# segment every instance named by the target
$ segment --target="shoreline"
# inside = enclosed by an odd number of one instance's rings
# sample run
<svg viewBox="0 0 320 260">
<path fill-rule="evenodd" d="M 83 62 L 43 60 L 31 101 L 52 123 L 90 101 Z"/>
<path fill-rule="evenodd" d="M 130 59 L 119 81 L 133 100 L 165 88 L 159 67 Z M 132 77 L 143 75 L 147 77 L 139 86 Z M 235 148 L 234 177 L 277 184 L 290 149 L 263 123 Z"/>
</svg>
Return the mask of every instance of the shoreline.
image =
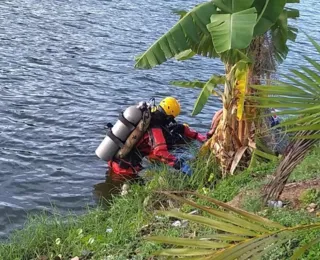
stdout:
<svg viewBox="0 0 320 260">
<path fill-rule="evenodd" d="M 275 163 L 260 164 L 251 171 L 246 170 L 223 180 L 218 179 L 218 168 L 214 165 L 208 168 L 204 160 L 198 160 L 192 166 L 195 174 L 191 177 L 185 176 L 165 166 L 151 169 L 146 172 L 146 177 L 152 177 L 145 185 L 131 184 L 126 195 L 114 195 L 107 210 L 102 206 L 87 210 L 87 212 L 81 215 L 70 214 L 66 216 L 62 216 L 57 212 L 51 216 L 45 214 L 30 216 L 25 226 L 20 230 L 15 231 L 7 241 L 0 243 L 0 259 L 35 259 L 40 260 L 57 259 L 148 259 L 153 252 L 161 249 L 163 245 L 143 240 L 150 235 L 159 235 L 183 237 L 191 236 L 194 231 L 200 234 L 207 234 L 213 230 L 190 223 L 186 223 L 158 215 L 155 211 L 166 209 L 178 209 L 188 213 L 194 210 L 190 206 L 180 205 L 156 193 L 157 190 L 190 190 L 205 194 L 222 201 L 231 203 L 236 206 L 263 216 L 287 226 L 291 226 L 319 221 L 318 212 L 309 213 L 306 204 L 312 202 L 295 197 L 302 202 L 297 208 L 288 206 L 281 208 L 261 208 L 262 204 L 259 198 L 259 191 L 268 181 L 275 168 Z M 317 160 L 320 154 L 320 149 L 317 145 L 308 155 L 292 174 L 289 183 L 297 183 L 319 178 L 320 164 Z M 304 259 L 320 259 L 320 245 L 311 248 Z M 270 259 L 275 259 L 282 256 L 288 257 L 290 246 L 278 249 Z M 308 240 L 313 234 L 309 234 L 301 240 Z"/>
</svg>

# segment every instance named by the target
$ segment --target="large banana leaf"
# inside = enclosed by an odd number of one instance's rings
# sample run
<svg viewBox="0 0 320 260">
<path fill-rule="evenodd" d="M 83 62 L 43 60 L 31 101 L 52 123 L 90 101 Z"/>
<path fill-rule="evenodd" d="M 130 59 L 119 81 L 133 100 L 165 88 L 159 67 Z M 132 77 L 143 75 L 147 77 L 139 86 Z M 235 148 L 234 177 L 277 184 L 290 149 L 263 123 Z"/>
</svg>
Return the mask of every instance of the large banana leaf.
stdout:
<svg viewBox="0 0 320 260">
<path fill-rule="evenodd" d="M 261 35 L 265 33 L 270 29 L 270 31 L 274 52 L 273 54 L 278 63 L 282 63 L 286 57 L 288 53 L 289 49 L 287 45 L 287 40 L 295 41 L 297 34 L 298 29 L 288 26 L 288 19 L 296 19 L 299 15 L 299 10 L 291 8 L 284 7 L 286 3 L 292 2 L 297 3 L 300 1 L 296 0 L 292 1 L 276 0 L 269 0 L 265 1 L 257 0 L 254 4 L 260 14 L 257 24 L 255 28 L 254 35 Z"/>
<path fill-rule="evenodd" d="M 297 29 L 289 26 L 288 23 L 288 19 L 290 18 L 295 19 L 300 16 L 299 15 L 299 11 L 295 9 L 290 8 L 286 8 L 280 15 L 276 22 L 271 28 L 272 46 L 273 44 L 274 53 L 275 57 L 278 62 L 278 63 L 282 63 L 283 61 L 286 57 L 288 53 L 289 49 L 287 45 L 287 40 L 295 41 L 297 34 Z"/>
<path fill-rule="evenodd" d="M 258 259 L 292 239 L 299 236 L 303 232 L 307 232 L 320 229 L 320 223 L 313 224 L 288 228 L 264 218 L 233 207 L 209 197 L 192 192 L 175 192 L 176 194 L 191 195 L 200 198 L 206 202 L 206 206 L 212 203 L 214 207 L 203 206 L 190 199 L 167 192 L 160 192 L 165 194 L 171 198 L 187 204 L 206 213 L 206 217 L 197 215 L 186 214 L 176 211 L 165 211 L 160 213 L 165 215 L 188 220 L 199 224 L 208 226 L 212 228 L 214 234 L 199 238 L 192 239 L 168 237 L 150 237 L 146 239 L 156 242 L 180 246 L 180 248 L 175 248 L 165 249 L 155 253 L 155 255 L 185 257 L 195 257 L 193 258 L 180 258 L 183 259 L 207 259 L 222 260 L 245 259 Z M 309 244 L 301 247 L 296 251 L 292 258 L 295 259 L 300 256 L 320 239 L 316 239 Z M 220 230 L 220 233 L 216 233 L 215 230 Z"/>
<path fill-rule="evenodd" d="M 254 1 L 255 0 L 240 0 L 242 1 L 236 0 L 213 0 L 213 3 L 219 8 L 223 11 L 227 13 L 234 13 L 242 11 L 250 8 L 252 5 Z"/>
<path fill-rule="evenodd" d="M 275 29 L 284 24 L 282 20 L 278 21 L 286 3 L 293 2 L 300 2 L 297 0 L 226 0 L 214 0 L 209 2 L 203 3 L 198 5 L 188 12 L 184 11 L 176 11 L 180 16 L 179 21 L 166 33 L 150 46 L 148 50 L 137 57 L 135 67 L 140 68 L 148 69 L 161 64 L 176 55 L 178 60 L 183 60 L 188 59 L 196 54 L 208 57 L 218 57 L 224 54 L 224 50 L 237 50 L 246 48 L 250 43 L 252 38 L 263 34 L 273 27 L 273 37 L 276 39 L 275 44 L 277 46 L 275 55 L 279 61 L 283 60 L 287 54 L 286 39 L 294 39 L 296 35 L 295 30 L 287 26 L 288 32 L 284 34 L 283 28 L 281 31 Z M 298 10 L 292 9 L 287 9 L 289 18 L 296 18 L 299 14 Z M 258 17 L 251 13 L 252 8 L 256 8 Z M 206 27 L 213 22 L 210 26 L 211 35 Z M 254 32 L 252 36 L 252 27 L 254 27 Z M 233 22 L 235 18 L 237 22 Z M 255 19 L 255 24 L 252 23 Z M 213 20 L 210 21 L 211 16 Z M 188 53 L 181 53 L 186 51 Z"/>
<path fill-rule="evenodd" d="M 215 50 L 213 45 L 211 36 L 206 34 L 204 34 L 199 38 L 201 38 L 199 43 L 194 45 L 191 49 L 186 50 L 176 55 L 175 56 L 176 59 L 180 61 L 189 59 L 196 55 L 197 54 L 201 55 L 205 57 L 214 58 L 219 57 L 219 56 Z"/>
<path fill-rule="evenodd" d="M 206 84 L 207 83 L 202 81 L 196 80 L 194 81 L 173 81 L 169 83 L 176 86 L 178 86 L 188 88 L 200 88 L 202 89 Z"/>
<path fill-rule="evenodd" d="M 164 62 L 168 59 L 171 58 L 185 50 L 196 48 L 200 43 L 203 38 L 203 35 L 209 34 L 206 26 L 210 21 L 211 15 L 217 12 L 216 7 L 212 2 L 207 2 L 197 6 L 185 15 L 165 34 L 160 38 L 144 53 L 137 58 L 135 66 L 137 68 L 151 68 Z"/>
<path fill-rule="evenodd" d="M 287 22 L 288 20 L 287 12 L 283 11 L 276 22 L 271 28 L 272 45 L 273 45 L 275 52 L 275 54 L 274 52 L 276 58 L 279 63 L 282 63 L 283 61 L 286 57 L 289 51 L 289 49 L 287 45 L 287 41 L 289 36 L 289 31 Z"/>
<path fill-rule="evenodd" d="M 193 51 L 194 50 L 189 49 L 187 50 L 186 50 L 176 55 L 175 54 L 175 59 L 180 61 L 187 60 L 191 58 L 197 54 Z"/>
<path fill-rule="evenodd" d="M 196 101 L 192 112 L 192 115 L 196 115 L 200 113 L 204 106 L 207 102 L 209 98 L 212 93 L 215 93 L 214 90 L 219 84 L 224 84 L 225 80 L 225 77 L 213 75 L 203 87 L 201 92 Z"/>
<path fill-rule="evenodd" d="M 248 47 L 252 40 L 254 27 L 256 23 L 257 15 L 255 8 L 252 8 L 239 12 L 231 14 L 216 14 L 211 16 L 211 23 L 206 26 L 211 34 L 214 47 L 217 53 L 222 53 L 229 50 L 234 49 L 244 49 Z"/>
<path fill-rule="evenodd" d="M 286 9 L 288 18 L 295 19 L 299 17 L 300 15 L 299 10 L 292 8 L 286 8 L 285 11 Z"/>
<path fill-rule="evenodd" d="M 205 57 L 215 58 L 219 56 L 215 50 L 213 44 L 212 39 L 210 34 L 203 34 L 201 37 L 201 39 L 199 44 L 195 44 L 192 48 L 192 50 L 196 53 Z"/>
<path fill-rule="evenodd" d="M 205 57 L 209 57 L 211 58 L 220 56 L 215 52 L 212 42 L 211 36 L 208 34 L 204 34 L 199 38 L 201 38 L 199 43 L 192 46 L 192 49 L 190 49 L 183 51 L 175 56 L 176 59 L 180 61 L 188 60 L 197 54 L 201 55 Z M 181 20 L 188 12 L 183 10 L 179 10 L 174 12 L 175 13 L 179 15 Z"/>
<path fill-rule="evenodd" d="M 287 2 L 287 0 L 255 0 L 254 2 L 254 6 L 259 14 L 258 20 L 254 30 L 254 34 L 255 36 L 260 35 L 262 35 L 268 31 L 275 23 L 282 12 Z"/>
<path fill-rule="evenodd" d="M 175 10 L 172 12 L 180 16 L 180 19 L 182 19 L 188 12 L 184 10 Z"/>
</svg>

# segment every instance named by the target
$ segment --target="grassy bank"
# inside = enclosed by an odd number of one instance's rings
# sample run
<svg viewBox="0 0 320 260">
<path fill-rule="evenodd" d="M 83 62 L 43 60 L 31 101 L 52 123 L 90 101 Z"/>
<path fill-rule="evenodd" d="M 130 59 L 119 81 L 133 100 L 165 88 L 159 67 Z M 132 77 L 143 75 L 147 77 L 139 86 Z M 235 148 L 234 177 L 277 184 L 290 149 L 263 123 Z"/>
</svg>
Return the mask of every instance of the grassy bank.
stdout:
<svg viewBox="0 0 320 260">
<path fill-rule="evenodd" d="M 246 171 L 217 183 L 218 170 L 213 165 L 210 169 L 201 159 L 193 164 L 194 174 L 191 178 L 165 167 L 153 169 L 146 173 L 148 181 L 145 185 L 137 184 L 130 184 L 129 194 L 122 196 L 115 196 L 107 209 L 103 205 L 95 209 L 88 209 L 87 213 L 80 216 L 61 216 L 57 213 L 52 216 L 44 215 L 31 216 L 23 229 L 14 233 L 8 242 L 0 245 L 0 259 L 68 259 L 77 256 L 81 259 L 147 259 L 152 252 L 161 248 L 160 244 L 145 241 L 144 236 L 159 234 L 168 236 L 193 237 L 195 233 L 199 235 L 208 233 L 213 231 L 208 228 L 191 223 L 177 222 L 167 217 L 157 216 L 154 210 L 180 207 L 182 211 L 191 212 L 192 208 L 178 204 L 161 195 L 154 192 L 158 190 L 196 190 L 225 202 L 232 201 L 235 205 L 268 217 L 286 226 L 291 226 L 319 221 L 315 212 L 310 213 L 305 210 L 307 203 L 316 202 L 318 196 L 313 193 L 297 199 L 303 201 L 299 208 L 293 207 L 289 202 L 286 207 L 278 209 L 262 208 L 259 190 L 269 179 L 275 168 L 275 164 L 262 164 L 251 171 Z M 291 178 L 290 182 L 319 178 L 320 164 L 318 160 L 320 153 L 320 148 L 315 148 L 295 171 Z M 297 241 L 293 240 L 265 259 L 288 259 L 290 248 L 297 246 Z M 320 259 L 320 246 L 316 246 L 305 255 L 304 259 Z M 316 235 L 311 233 L 300 238 L 306 242 Z"/>
</svg>

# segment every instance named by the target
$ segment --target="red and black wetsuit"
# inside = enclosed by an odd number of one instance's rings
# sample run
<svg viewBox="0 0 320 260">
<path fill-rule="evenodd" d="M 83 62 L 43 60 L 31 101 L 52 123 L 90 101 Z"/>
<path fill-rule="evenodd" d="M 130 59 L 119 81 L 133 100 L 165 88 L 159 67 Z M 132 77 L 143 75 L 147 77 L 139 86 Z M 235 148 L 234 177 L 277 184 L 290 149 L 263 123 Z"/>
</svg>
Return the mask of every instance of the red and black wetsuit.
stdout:
<svg viewBox="0 0 320 260">
<path fill-rule="evenodd" d="M 158 161 L 169 165 L 177 169 L 180 169 L 180 162 L 174 155 L 169 152 L 169 149 L 175 144 L 185 141 L 184 139 L 197 139 L 203 142 L 203 136 L 192 130 L 188 127 L 184 125 L 175 123 L 174 119 L 165 116 L 161 111 L 157 111 L 153 113 L 149 129 L 137 144 L 136 146 L 124 159 L 109 161 L 108 164 L 110 168 L 114 173 L 119 174 L 130 175 L 135 174 L 141 170 L 142 168 L 141 162 L 143 157 L 147 157 L 151 161 Z"/>
</svg>

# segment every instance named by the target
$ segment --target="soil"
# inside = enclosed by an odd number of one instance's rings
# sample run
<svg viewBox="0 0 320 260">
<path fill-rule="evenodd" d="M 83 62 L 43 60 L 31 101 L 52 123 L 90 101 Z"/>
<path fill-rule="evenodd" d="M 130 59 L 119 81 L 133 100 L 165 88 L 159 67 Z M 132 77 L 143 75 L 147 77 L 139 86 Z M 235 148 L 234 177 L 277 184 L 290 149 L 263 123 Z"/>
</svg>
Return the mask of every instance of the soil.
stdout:
<svg viewBox="0 0 320 260">
<path fill-rule="evenodd" d="M 299 199 L 304 191 L 308 189 L 320 189 L 320 179 L 313 179 L 315 180 L 311 180 L 293 183 L 286 184 L 283 192 L 280 197 L 281 202 L 282 201 L 289 201 L 290 203 L 290 207 L 295 208 L 300 208 L 302 207 L 301 203 Z"/>
<path fill-rule="evenodd" d="M 313 179 L 315 180 L 310 180 L 298 182 L 290 183 L 286 184 L 284 190 L 279 199 L 279 200 L 284 202 L 290 206 L 290 208 L 296 208 L 294 209 L 300 208 L 302 207 L 301 203 L 299 199 L 304 191 L 308 189 L 320 189 L 320 179 Z M 251 190 L 247 191 L 243 191 L 241 192 L 231 200 L 228 204 L 235 207 L 241 208 L 242 206 L 243 201 L 245 197 L 251 196 L 257 193 L 258 192 L 254 190 Z M 320 206 L 319 204 L 318 207 Z"/>
</svg>

